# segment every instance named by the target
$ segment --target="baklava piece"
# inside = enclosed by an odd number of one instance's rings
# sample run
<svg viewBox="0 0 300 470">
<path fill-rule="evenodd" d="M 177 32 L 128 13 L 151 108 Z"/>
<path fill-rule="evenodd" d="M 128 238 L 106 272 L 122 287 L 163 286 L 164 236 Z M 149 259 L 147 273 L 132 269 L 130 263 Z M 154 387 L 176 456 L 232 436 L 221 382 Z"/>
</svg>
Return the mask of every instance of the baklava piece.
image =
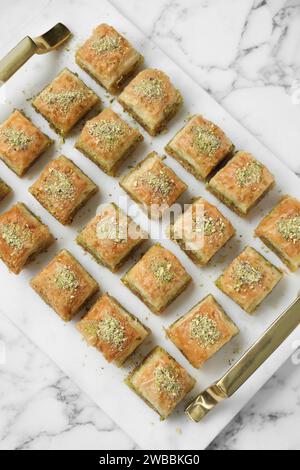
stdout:
<svg viewBox="0 0 300 470">
<path fill-rule="evenodd" d="M 123 308 L 116 299 L 105 293 L 94 305 L 90 310 L 77 325 L 77 328 L 83 336 L 87 343 L 100 351 L 108 362 L 120 367 L 127 359 L 140 345 L 150 333 L 150 330 L 143 325 L 138 319 Z"/>
<path fill-rule="evenodd" d="M 176 407 L 194 387 L 195 381 L 181 365 L 161 347 L 156 347 L 129 375 L 125 381 L 128 386 L 155 411 L 159 414 L 161 421 L 165 419 L 173 412 Z"/>
<path fill-rule="evenodd" d="M 235 234 L 235 230 L 230 221 L 213 205 L 201 197 L 196 199 L 193 203 L 168 229 L 168 234 L 172 240 L 176 242 L 182 249 L 197 265 L 202 266 L 206 265 L 211 259 Z"/>
<path fill-rule="evenodd" d="M 273 290 L 283 277 L 283 273 L 273 265 L 264 257 L 254 249 L 250 247 L 247 247 L 229 266 L 219 278 L 216 283 L 217 287 L 243 308 L 247 313 L 252 314 L 264 300 Z"/>
<path fill-rule="evenodd" d="M 196 368 L 200 368 L 209 359 L 234 337 L 239 333 L 239 330 L 212 295 L 208 295 L 205 299 L 201 301 L 185 315 L 180 318 L 168 328 L 167 334 L 170 339 L 178 348 L 192 365 Z"/>
<path fill-rule="evenodd" d="M 45 225 L 32 213 L 28 209 L 24 204 L 18 203 L 9 210 L 0 216 L 0 257 L 12 273 L 19 274 L 25 266 L 39 254 L 47 250 L 50 245 L 54 242 L 54 238 L 51 234 L 47 226 Z"/>
<path fill-rule="evenodd" d="M 50 262 L 51 263 L 31 281 L 31 286 L 48 305 L 66 322 L 70 321 L 84 306 L 94 295 L 99 289 L 98 284 L 72 255 L 67 250 L 63 250 Z"/>
<path fill-rule="evenodd" d="M 273 176 L 266 167 L 255 159 L 251 154 L 244 152 L 237 152 L 233 158 L 228 162 L 226 166 L 222 169 L 211 179 L 207 185 L 207 189 L 231 209 L 242 216 L 246 216 L 252 208 L 256 206 L 263 198 L 275 185 L 275 181 Z"/>
<path fill-rule="evenodd" d="M 140 227 L 115 204 L 111 203 L 104 207 L 100 213 L 93 218 L 81 232 L 78 236 L 76 241 L 83 249 L 91 254 L 97 262 L 105 266 L 113 272 L 118 271 L 129 257 L 147 238 L 147 234 L 144 233 Z"/>
<path fill-rule="evenodd" d="M 234 148 L 232 143 L 222 130 L 216 125 L 205 119 L 200 114 L 192 117 L 185 127 L 178 132 L 165 148 L 166 152 L 180 162 L 184 167 L 198 179 L 205 180 L 218 165 L 233 152 Z"/>
<path fill-rule="evenodd" d="M 61 155 L 60 157 L 50 162 L 46 167 L 36 182 L 29 188 L 29 192 L 33 195 L 46 210 L 60 222 L 64 225 L 71 224 L 75 215 L 99 189 L 71 160 Z"/>
<path fill-rule="evenodd" d="M 113 111 L 108 108 L 101 112 L 98 116 L 88 121 L 84 127 L 78 141 L 76 142 L 75 147 L 104 171 L 107 175 L 115 176 L 119 168 L 124 161 L 135 149 L 139 142 L 143 140 L 143 136 L 135 129 L 130 126 Z"/>
<path fill-rule="evenodd" d="M 58 133 L 63 136 L 67 135 L 80 119 L 90 111 L 100 101 L 96 94 L 79 79 L 78 76 L 65 68 L 41 93 L 37 95 L 32 104 L 36 111 L 43 115 L 53 129 Z"/>
<path fill-rule="evenodd" d="M 300 202 L 296 199 L 286 195 L 281 201 L 262 221 L 257 228 L 255 233 L 270 249 L 278 255 L 281 259 L 292 271 L 296 271 L 300 266 Z"/>
<path fill-rule="evenodd" d="M 127 112 L 134 117 L 135 120 L 141 124 L 150 135 L 155 136 L 165 129 L 170 119 L 176 114 L 183 102 L 183 99 L 179 91 L 175 88 L 166 74 L 159 70 L 153 69 L 146 69 L 141 72 L 128 84 L 119 97 L 118 101 Z"/>
<path fill-rule="evenodd" d="M 12 191 L 10 187 L 0 178 L 0 202 L 9 195 Z"/>
<path fill-rule="evenodd" d="M 150 308 L 153 313 L 160 314 L 186 289 L 191 280 L 190 276 L 174 254 L 160 245 L 156 244 L 150 248 L 142 258 L 138 262 L 138 263 L 129 270 L 122 279 L 123 283 Z"/>
<path fill-rule="evenodd" d="M 5 122 L 0 127 L 0 157 L 10 169 L 16 173 L 21 178 L 38 158 L 44 152 L 54 143 L 36 127 L 22 112 L 15 110 Z"/>
<path fill-rule="evenodd" d="M 101 24 L 95 28 L 91 36 L 79 49 L 76 54 L 76 60 L 77 64 L 102 86 L 112 93 L 116 93 L 119 91 L 126 79 L 133 75 L 139 65 L 143 63 L 143 56 L 136 51 L 128 41 L 111 26 L 105 24 Z"/>
<path fill-rule="evenodd" d="M 120 185 L 131 197 L 134 201 L 142 206 L 147 212 L 149 216 L 155 219 L 162 217 L 163 213 L 173 205 L 176 201 L 187 189 L 187 185 L 176 175 L 172 169 L 163 163 L 163 158 L 159 157 L 156 152 L 151 152 L 146 158 L 121 179 Z"/>
</svg>

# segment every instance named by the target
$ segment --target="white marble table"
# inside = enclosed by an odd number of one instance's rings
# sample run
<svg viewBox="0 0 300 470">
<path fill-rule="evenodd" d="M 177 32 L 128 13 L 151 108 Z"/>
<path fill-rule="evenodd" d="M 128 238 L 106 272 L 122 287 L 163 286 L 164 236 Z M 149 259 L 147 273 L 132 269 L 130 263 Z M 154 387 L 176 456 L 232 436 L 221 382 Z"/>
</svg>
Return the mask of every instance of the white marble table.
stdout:
<svg viewBox="0 0 300 470">
<path fill-rule="evenodd" d="M 281 159 L 300 175 L 300 55 L 300 0 L 242 0 L 153 0 L 147 3 L 136 0 L 111 0 L 115 5 L 166 52 Z M 0 309 L 0 449 L 133 449 L 136 445 L 39 350 L 2 314 Z M 212 444 L 211 449 L 300 449 L 299 421 L 300 417 L 300 358 L 294 353 L 294 360 L 288 361 Z M 1 0 L 0 42 L 12 34 L 11 28 L 23 24 L 27 13 L 35 11 L 36 0 Z M 39 0 L 39 8 L 46 8 L 50 0 Z M 51 0 L 61 6 L 71 0 Z"/>
</svg>

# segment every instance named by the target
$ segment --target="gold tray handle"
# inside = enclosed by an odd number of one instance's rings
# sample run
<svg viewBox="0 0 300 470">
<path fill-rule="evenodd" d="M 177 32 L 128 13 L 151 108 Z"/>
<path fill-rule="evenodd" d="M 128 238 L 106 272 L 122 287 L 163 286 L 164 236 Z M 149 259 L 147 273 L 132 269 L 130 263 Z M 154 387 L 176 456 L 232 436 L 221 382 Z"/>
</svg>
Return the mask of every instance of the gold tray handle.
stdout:
<svg viewBox="0 0 300 470">
<path fill-rule="evenodd" d="M 7 54 L 0 62 L 0 82 L 4 83 L 23 65 L 36 53 L 38 47 L 34 41 L 28 36 L 21 40 L 18 45 Z"/>
</svg>

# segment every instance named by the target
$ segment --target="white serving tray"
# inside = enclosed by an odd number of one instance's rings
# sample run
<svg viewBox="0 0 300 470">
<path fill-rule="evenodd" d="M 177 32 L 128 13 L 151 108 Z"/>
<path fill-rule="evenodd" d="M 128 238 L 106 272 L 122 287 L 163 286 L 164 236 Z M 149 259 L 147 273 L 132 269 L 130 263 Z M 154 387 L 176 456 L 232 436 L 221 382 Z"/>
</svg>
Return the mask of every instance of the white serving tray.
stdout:
<svg viewBox="0 0 300 470">
<path fill-rule="evenodd" d="M 299 328 L 243 387 L 232 399 L 221 405 L 200 424 L 192 423 L 183 413 L 184 405 L 200 391 L 220 377 L 228 368 L 264 331 L 277 316 L 296 298 L 300 284 L 300 273 L 288 273 L 273 294 L 267 299 L 254 317 L 250 317 L 215 287 L 214 282 L 226 264 L 236 256 L 247 243 L 266 254 L 261 242 L 253 239 L 253 232 L 262 216 L 274 206 L 283 192 L 300 198 L 299 179 L 237 122 L 188 76 L 113 7 L 106 1 L 82 0 L 56 8 L 61 2 L 51 2 L 43 12 L 35 12 L 35 17 L 0 51 L 2 55 L 13 43 L 27 34 L 38 35 L 59 21 L 66 23 L 75 35 L 67 49 L 46 56 L 34 57 L 0 91 L 0 121 L 4 120 L 13 108 L 21 108 L 48 134 L 57 141 L 56 147 L 43 156 L 24 179 L 20 181 L 1 161 L 0 174 L 14 189 L 15 194 L 1 205 L 1 212 L 17 201 L 23 201 L 47 224 L 58 240 L 48 253 L 41 256 L 17 277 L 9 273 L 4 265 L 0 262 L 0 309 L 107 413 L 144 449 L 204 449 L 264 383 L 291 354 L 293 341 L 299 338 Z M 127 166 L 141 160 L 152 149 L 162 154 L 164 146 L 180 127 L 188 114 L 201 113 L 221 126 L 239 149 L 250 151 L 271 169 L 279 183 L 245 222 L 232 213 L 205 190 L 204 184 L 196 180 L 171 158 L 166 161 L 190 187 L 182 202 L 189 202 L 192 196 L 203 196 L 219 206 L 235 225 L 238 233 L 234 241 L 205 269 L 197 268 L 173 242 L 164 239 L 161 243 L 177 255 L 193 278 L 193 284 L 160 318 L 153 315 L 142 302 L 121 284 L 120 277 L 135 260 L 130 260 L 122 271 L 116 275 L 101 267 L 74 242 L 77 231 L 94 215 L 99 204 L 112 201 L 117 202 L 122 196 L 122 205 L 126 205 L 125 195 L 118 185 L 118 179 L 108 177 L 73 147 L 79 128 L 63 144 L 42 117 L 36 114 L 27 100 L 42 89 L 65 66 L 78 73 L 85 82 L 94 89 L 107 106 L 111 97 L 74 63 L 74 53 L 79 44 L 89 35 L 93 27 L 102 22 L 108 22 L 125 35 L 146 57 L 146 66 L 161 68 L 170 76 L 185 98 L 184 110 L 170 123 L 168 134 L 155 138 L 145 137 L 145 142 L 123 168 L 123 173 L 128 171 Z M 135 355 L 135 361 L 157 344 L 166 348 L 197 380 L 197 386 L 170 419 L 160 423 L 158 416 L 122 383 L 129 369 L 118 369 L 106 363 L 100 353 L 86 345 L 72 323 L 66 325 L 40 299 L 29 286 L 29 280 L 47 264 L 57 251 L 63 247 L 69 249 L 100 283 L 102 292 L 108 291 L 153 330 L 152 339 Z M 213 293 L 240 328 L 241 334 L 214 357 L 199 371 L 193 369 L 171 342 L 166 339 L 163 329 L 209 293 Z M 100 186 L 100 193 L 80 212 L 71 228 L 63 227 L 47 213 L 27 191 L 28 186 L 36 179 L 47 161 L 60 153 L 70 158 Z M 136 220 L 147 229 L 147 219 L 139 208 Z M 274 254 L 268 252 L 267 257 L 278 266 L 287 271 Z M 115 102 L 112 107 L 120 113 L 120 106 Z M 138 207 L 130 200 L 131 209 Z"/>
</svg>

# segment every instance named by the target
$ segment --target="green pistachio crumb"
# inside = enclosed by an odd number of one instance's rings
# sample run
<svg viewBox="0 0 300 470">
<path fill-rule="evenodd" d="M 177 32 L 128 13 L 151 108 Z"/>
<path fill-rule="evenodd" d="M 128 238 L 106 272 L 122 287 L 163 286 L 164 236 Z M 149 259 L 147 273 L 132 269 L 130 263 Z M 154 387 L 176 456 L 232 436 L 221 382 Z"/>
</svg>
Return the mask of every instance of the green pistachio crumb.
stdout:
<svg viewBox="0 0 300 470">
<path fill-rule="evenodd" d="M 148 77 L 150 78 L 142 79 L 141 81 L 134 85 L 134 90 L 141 96 L 145 98 L 150 101 L 153 100 L 159 99 L 163 97 L 165 93 L 164 90 L 164 84 L 162 80 L 158 78 L 154 77 Z"/>
<path fill-rule="evenodd" d="M 151 270 L 154 276 L 159 282 L 164 284 L 169 283 L 175 278 L 175 274 L 172 268 L 172 264 L 170 262 L 162 260 L 157 259 L 153 259 L 151 265 Z"/>
<path fill-rule="evenodd" d="M 32 236 L 31 232 L 28 228 L 21 226 L 17 223 L 0 224 L 0 233 L 2 237 L 9 246 L 17 250 L 21 250 L 25 247 L 26 243 L 30 240 Z"/>
<path fill-rule="evenodd" d="M 206 349 L 215 345 L 219 341 L 221 334 L 218 328 L 216 321 L 211 318 L 207 315 L 202 315 L 198 314 L 192 319 L 190 327 L 190 332 L 191 338 L 196 340 Z"/>
<path fill-rule="evenodd" d="M 234 273 L 233 271 L 235 282 L 235 287 L 234 285 L 235 290 L 239 291 L 245 286 L 253 290 L 262 280 L 263 276 L 260 270 L 254 267 L 249 263 L 244 261 L 240 261 L 234 269 Z"/>
<path fill-rule="evenodd" d="M 259 162 L 254 161 L 252 162 L 248 162 L 244 167 L 240 168 L 236 171 L 236 179 L 240 187 L 249 186 L 251 185 L 260 183 L 260 182 L 262 178 L 263 167 L 262 166 Z"/>
<path fill-rule="evenodd" d="M 277 228 L 279 232 L 284 239 L 288 241 L 292 241 L 295 244 L 299 242 L 300 240 L 300 215 L 295 217 L 287 218 L 282 220 L 277 224 Z"/>
<path fill-rule="evenodd" d="M 178 379 L 178 375 L 174 369 L 170 366 L 164 366 L 160 365 L 154 370 L 155 383 L 159 390 L 165 393 L 170 397 L 175 399 L 181 394 L 182 390 L 182 386 Z"/>
<path fill-rule="evenodd" d="M 95 138 L 97 145 L 102 145 L 105 149 L 110 150 L 114 149 L 120 140 L 120 139 L 125 133 L 125 129 L 124 125 L 120 122 L 112 120 L 106 120 L 102 119 L 102 120 L 88 124 L 88 132 L 91 136 Z"/>
<path fill-rule="evenodd" d="M 59 264 L 56 269 L 55 274 L 54 281 L 58 288 L 63 290 L 70 291 L 74 292 L 75 291 L 79 288 L 80 284 L 75 273 L 69 268 L 65 265 Z"/>
<path fill-rule="evenodd" d="M 199 152 L 208 156 L 212 157 L 221 146 L 221 142 L 218 136 L 214 133 L 213 129 L 208 128 L 203 126 L 195 126 L 192 128 L 193 136 L 193 144 Z"/>
<path fill-rule="evenodd" d="M 120 49 L 121 43 L 120 44 L 120 39 L 118 36 L 114 36 L 106 35 L 94 41 L 91 45 L 91 49 L 98 55 L 103 55 L 101 54 L 112 52 Z"/>
<path fill-rule="evenodd" d="M 8 143 L 11 150 L 18 151 L 23 151 L 28 149 L 29 145 L 33 140 L 33 138 L 28 136 L 24 131 L 21 131 L 16 129 L 10 128 L 6 128 L 1 131 L 1 135 Z"/>
</svg>

